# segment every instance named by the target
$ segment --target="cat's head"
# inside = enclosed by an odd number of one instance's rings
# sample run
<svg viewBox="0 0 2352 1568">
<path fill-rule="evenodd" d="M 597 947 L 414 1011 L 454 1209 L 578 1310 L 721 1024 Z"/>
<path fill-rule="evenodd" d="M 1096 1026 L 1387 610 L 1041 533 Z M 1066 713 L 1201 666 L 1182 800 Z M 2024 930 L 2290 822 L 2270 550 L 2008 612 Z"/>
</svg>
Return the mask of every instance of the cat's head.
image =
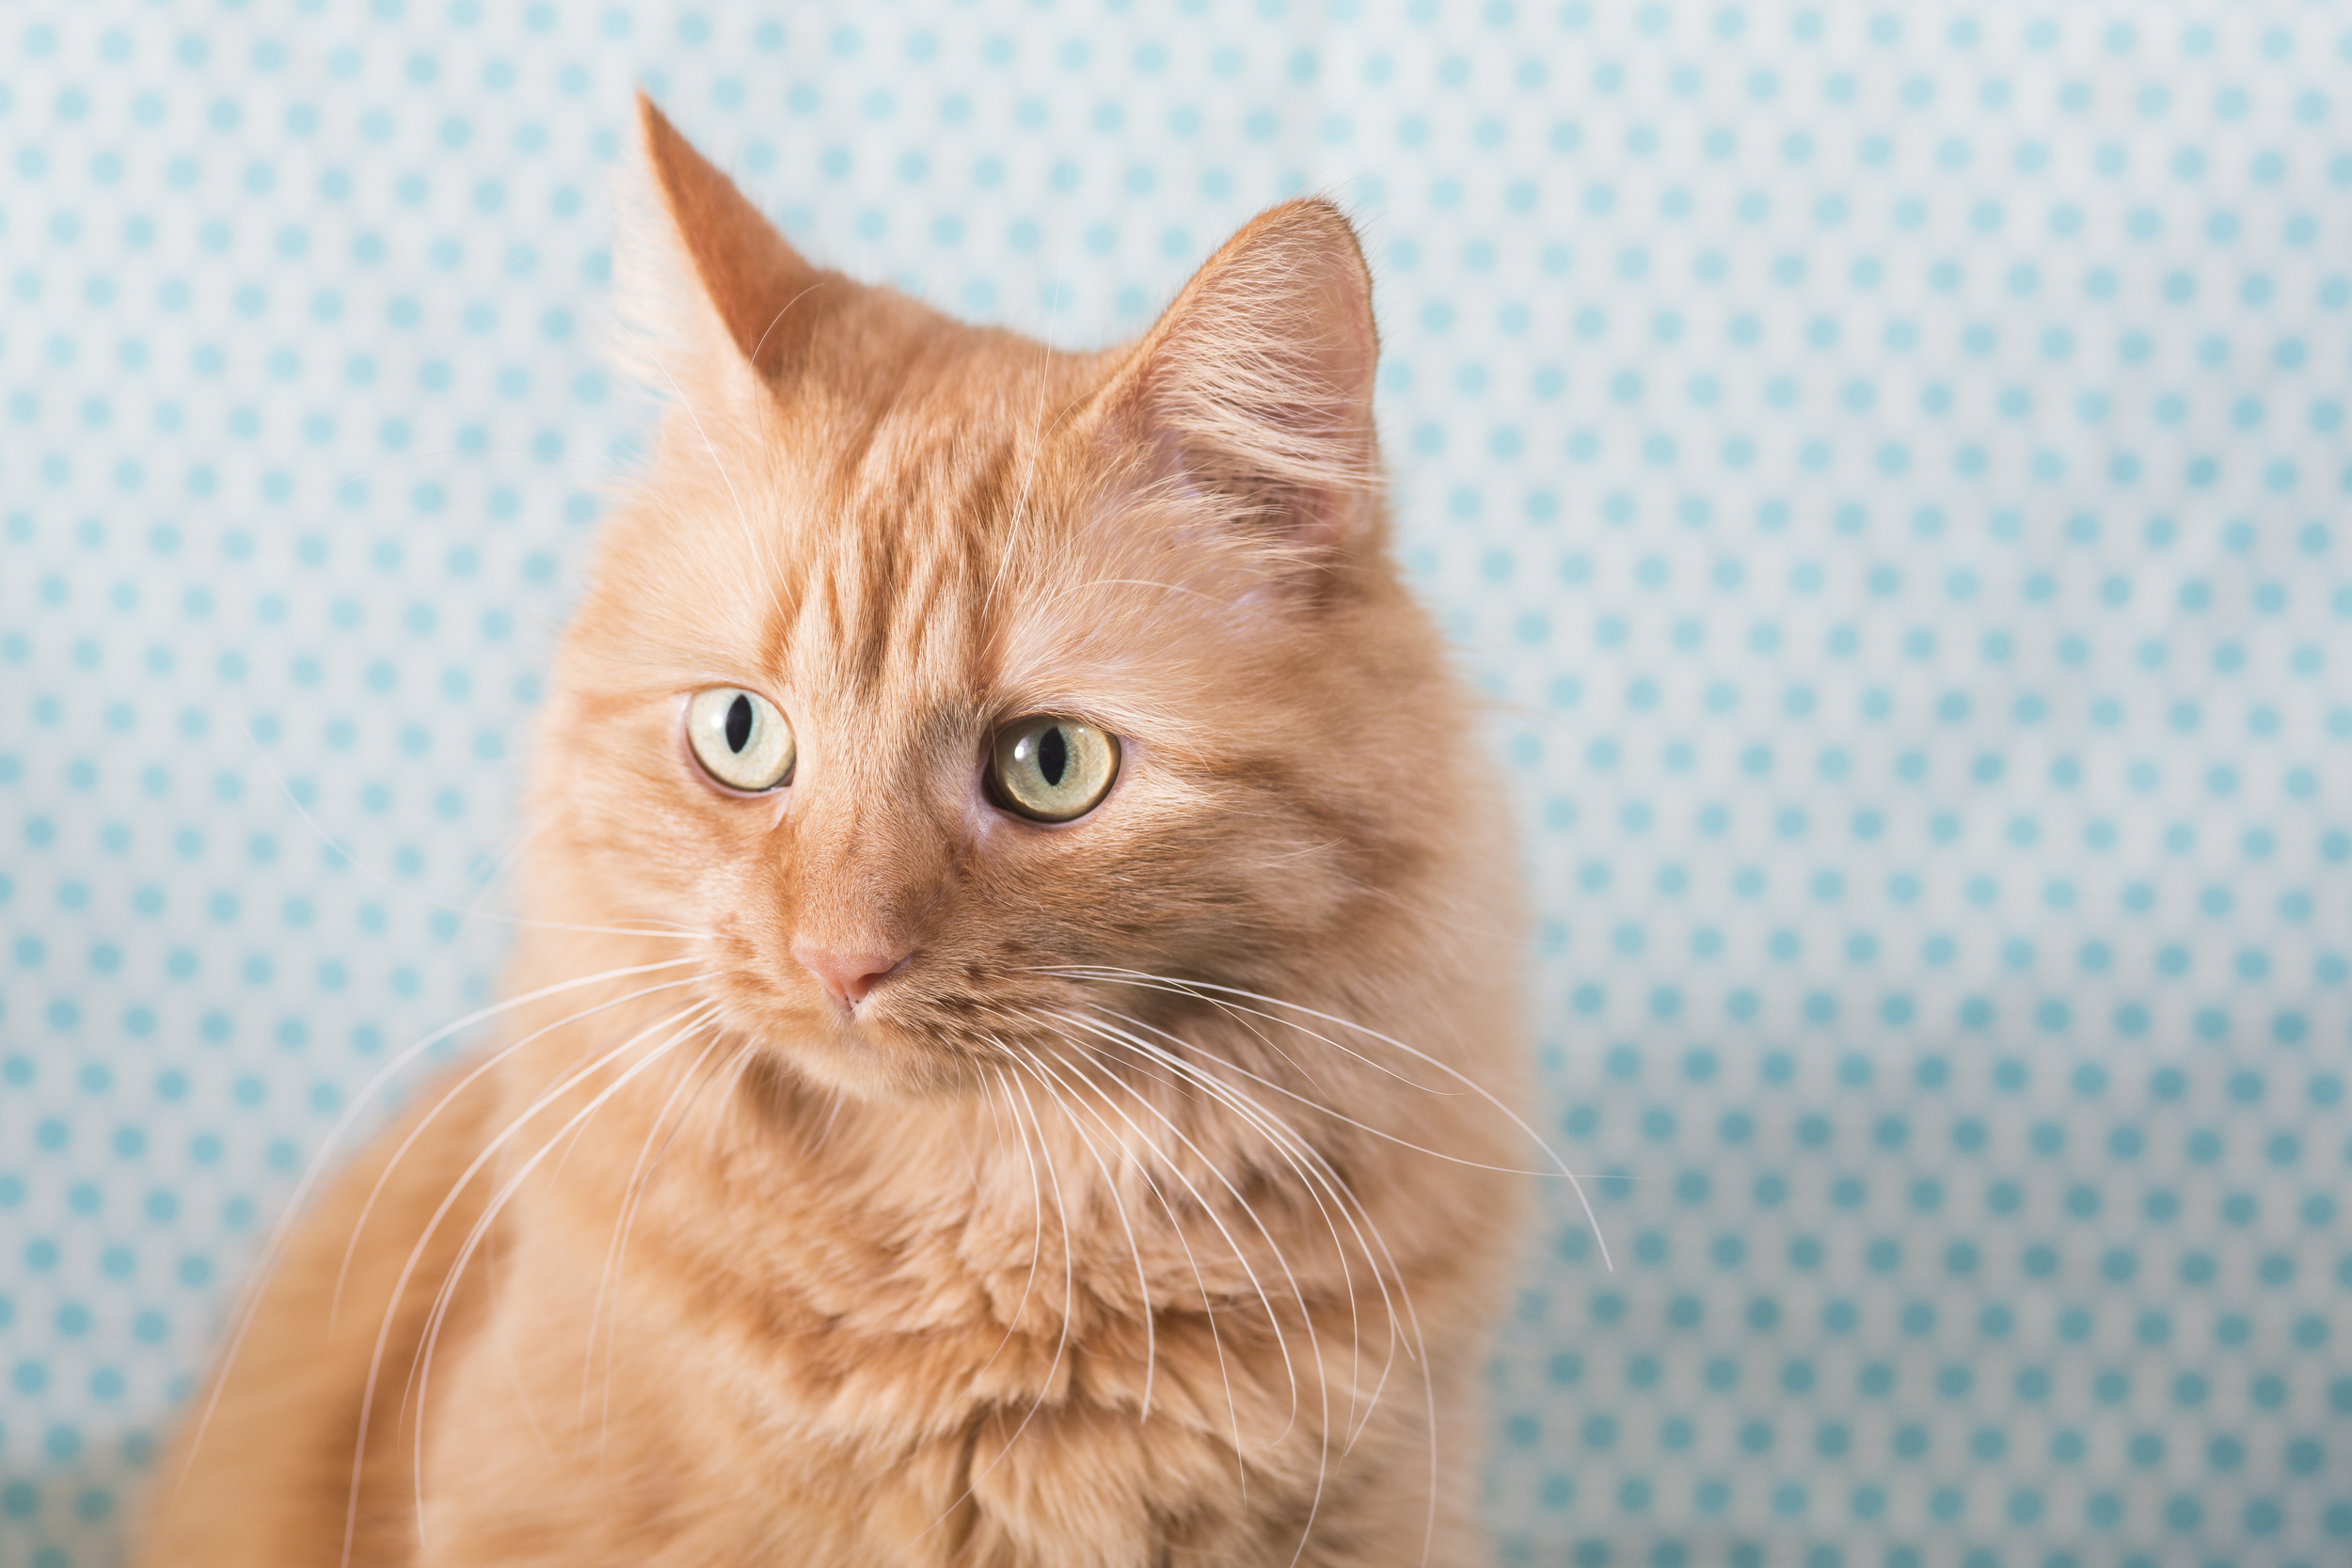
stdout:
<svg viewBox="0 0 2352 1568">
<path fill-rule="evenodd" d="M 1311 1000 L 1389 983 L 1427 946 L 1455 865 L 1493 803 L 1435 637 L 1391 566 L 1371 408 L 1376 346 L 1367 269 L 1348 223 L 1326 201 L 1297 200 L 1264 213 L 1217 251 L 1139 342 L 1100 355 L 1068 355 L 1001 330 L 976 328 L 807 262 L 647 103 L 640 105 L 650 197 L 631 276 L 646 377 L 670 402 L 652 467 L 609 526 L 592 583 L 566 640 L 540 755 L 538 880 L 550 915 L 697 929 L 720 1021 L 822 1083 L 877 1094 L 968 1085 L 1006 1041 L 1073 1037 L 1073 1016 L 1173 1005 L 1126 971 Z"/>
</svg>

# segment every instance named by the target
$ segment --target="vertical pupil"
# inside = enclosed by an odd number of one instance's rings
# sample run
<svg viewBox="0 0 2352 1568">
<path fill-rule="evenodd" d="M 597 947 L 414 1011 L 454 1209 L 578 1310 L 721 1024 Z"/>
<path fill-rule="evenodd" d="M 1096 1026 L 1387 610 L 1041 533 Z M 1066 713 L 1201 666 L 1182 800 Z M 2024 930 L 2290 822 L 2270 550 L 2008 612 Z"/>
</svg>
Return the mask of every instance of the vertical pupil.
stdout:
<svg viewBox="0 0 2352 1568">
<path fill-rule="evenodd" d="M 1047 730 L 1040 738 L 1037 754 L 1040 770 L 1049 786 L 1058 787 L 1068 765 L 1068 746 L 1061 730 L 1057 726 Z"/>
<path fill-rule="evenodd" d="M 754 723 L 754 710 L 748 695 L 739 693 L 729 707 L 725 720 L 724 734 L 731 752 L 740 754 L 749 740 Z"/>
</svg>

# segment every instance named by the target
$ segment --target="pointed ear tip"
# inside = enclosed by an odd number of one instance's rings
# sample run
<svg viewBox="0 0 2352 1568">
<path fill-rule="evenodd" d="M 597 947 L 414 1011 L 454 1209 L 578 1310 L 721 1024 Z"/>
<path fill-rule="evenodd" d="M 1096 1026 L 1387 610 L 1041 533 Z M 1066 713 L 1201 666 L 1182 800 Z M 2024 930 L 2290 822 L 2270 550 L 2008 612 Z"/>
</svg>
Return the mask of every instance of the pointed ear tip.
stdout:
<svg viewBox="0 0 2352 1568">
<path fill-rule="evenodd" d="M 1352 242 L 1358 238 L 1355 226 L 1336 201 L 1329 197 L 1318 195 L 1293 198 L 1266 211 L 1260 219 L 1270 228 L 1301 232 L 1310 231 L 1333 239 L 1343 235 Z"/>
<path fill-rule="evenodd" d="M 647 154 L 658 158 L 664 148 L 681 139 L 677 131 L 648 92 L 641 87 L 634 95 L 640 146 Z"/>
<path fill-rule="evenodd" d="M 1326 196 L 1297 198 L 1267 212 L 1261 220 L 1268 232 L 1310 248 L 1349 271 L 1369 277 L 1369 266 L 1360 232 L 1337 202 Z"/>
<path fill-rule="evenodd" d="M 640 87 L 635 95 L 638 124 L 638 147 L 642 159 L 663 187 L 672 188 L 680 178 L 707 161 L 688 136 L 680 131 L 646 90 Z"/>
</svg>

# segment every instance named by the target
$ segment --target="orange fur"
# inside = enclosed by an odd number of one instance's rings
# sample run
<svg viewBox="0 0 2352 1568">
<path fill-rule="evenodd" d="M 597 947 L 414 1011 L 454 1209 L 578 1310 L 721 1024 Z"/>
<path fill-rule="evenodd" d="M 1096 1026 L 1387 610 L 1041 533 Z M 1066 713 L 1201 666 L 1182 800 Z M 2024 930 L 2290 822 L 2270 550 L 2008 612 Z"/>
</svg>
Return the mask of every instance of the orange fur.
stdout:
<svg viewBox="0 0 2352 1568">
<path fill-rule="evenodd" d="M 1478 1374 L 1534 1145 L 1502 1108 L 1522 1095 L 1518 895 L 1498 783 L 1471 738 L 1472 705 L 1391 564 L 1370 414 L 1370 281 L 1345 220 L 1318 200 L 1272 209 L 1218 251 L 1140 343 L 1103 355 L 1062 355 L 811 267 L 645 103 L 651 200 L 631 283 L 650 377 L 673 394 L 653 470 L 609 527 L 545 714 L 511 1021 L 502 1046 L 378 1142 L 303 1221 L 162 1484 L 143 1561 L 197 1564 L 735 1564 L 1007 1568 L 1464 1564 L 1481 1556 L 1467 1501 Z M 994 728 L 1026 713 L 1070 714 L 1122 739 L 1121 773 L 1092 815 L 1050 828 L 998 811 L 980 785 Z M 685 695 L 711 685 L 759 690 L 790 721 L 801 758 L 788 788 L 745 798 L 704 783 L 681 737 Z M 851 1013 L 793 959 L 794 942 L 906 958 Z"/>
</svg>

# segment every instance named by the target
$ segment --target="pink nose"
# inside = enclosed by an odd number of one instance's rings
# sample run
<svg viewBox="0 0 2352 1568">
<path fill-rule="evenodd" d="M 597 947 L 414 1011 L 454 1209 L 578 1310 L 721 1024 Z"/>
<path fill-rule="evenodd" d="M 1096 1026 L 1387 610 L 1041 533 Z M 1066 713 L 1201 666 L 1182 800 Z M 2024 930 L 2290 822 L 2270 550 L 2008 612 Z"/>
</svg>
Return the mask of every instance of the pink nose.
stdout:
<svg viewBox="0 0 2352 1568">
<path fill-rule="evenodd" d="M 871 990 L 902 963 L 905 956 L 871 950 L 843 950 L 820 946 L 804 939 L 795 941 L 791 949 L 793 957 L 817 978 L 826 994 L 845 1008 L 852 1008 L 866 998 Z"/>
</svg>

